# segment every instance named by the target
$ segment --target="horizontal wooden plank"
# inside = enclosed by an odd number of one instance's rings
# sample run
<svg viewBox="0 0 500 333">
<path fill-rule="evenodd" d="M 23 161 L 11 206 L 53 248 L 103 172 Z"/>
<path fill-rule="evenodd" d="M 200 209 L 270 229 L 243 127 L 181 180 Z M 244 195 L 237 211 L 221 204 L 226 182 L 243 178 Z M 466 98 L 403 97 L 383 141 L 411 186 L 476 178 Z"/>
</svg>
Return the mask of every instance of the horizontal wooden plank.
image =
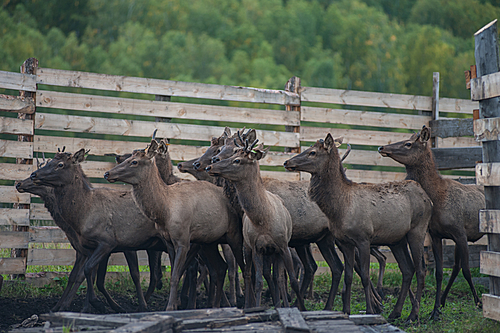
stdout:
<svg viewBox="0 0 500 333">
<path fill-rule="evenodd" d="M 27 142 L 8 140 L 4 140 L 0 139 L 0 157 L 26 158 L 33 158 L 33 142 Z"/>
<path fill-rule="evenodd" d="M 37 106 L 44 107 L 61 109 L 91 111 L 112 113 L 173 118 L 248 123 L 264 123 L 268 124 L 298 126 L 300 122 L 298 111 L 289 111 L 265 109 L 231 107 L 197 104 L 181 103 L 124 98 L 57 92 L 53 91 L 45 91 L 37 90 Z"/>
<path fill-rule="evenodd" d="M 29 242 L 29 232 L 9 231 L 2 231 L 0 234 L 0 248 L 17 248 L 22 249 L 28 248 Z"/>
<path fill-rule="evenodd" d="M 343 137 L 345 143 L 364 145 L 372 145 L 379 146 L 388 144 L 408 139 L 412 135 L 408 133 L 391 132 L 373 131 L 363 130 L 345 129 L 301 126 L 301 141 L 316 141 L 319 139 L 324 139 L 329 132 L 335 137 Z"/>
<path fill-rule="evenodd" d="M 19 113 L 33 114 L 35 111 L 35 104 L 34 99 L 30 97 L 26 97 L 6 95 L 0 94 L 0 111 L 12 112 Z"/>
<path fill-rule="evenodd" d="M 69 243 L 68 239 L 66 235 L 59 227 L 51 226 L 46 226 L 44 227 L 31 227 L 29 231 L 30 235 L 30 243 Z"/>
<path fill-rule="evenodd" d="M 491 186 L 500 186 L 500 163 L 478 163 L 476 166 L 476 179 L 478 185 Z"/>
<path fill-rule="evenodd" d="M 0 71 L 0 88 L 10 89 L 15 90 L 21 90 L 33 92 L 36 91 L 36 76 L 34 75 L 17 73 L 4 71 Z"/>
<path fill-rule="evenodd" d="M 398 94 L 370 92 L 322 88 L 302 87 L 301 94 L 301 100 L 303 101 L 324 103 L 346 105 L 352 105 L 378 107 L 388 108 L 417 110 L 432 111 L 432 99 L 428 96 L 422 96 Z M 445 98 L 439 98 L 440 112 L 469 113 L 478 108 L 478 103 L 469 100 Z"/>
<path fill-rule="evenodd" d="M 27 264 L 31 266 L 46 265 L 73 265 L 76 257 L 75 250 L 71 249 L 39 249 L 31 248 L 28 253 L 28 259 Z M 108 265 L 125 266 L 127 264 L 123 253 L 113 253 L 108 261 Z M 143 250 L 136 252 L 138 253 L 139 265 L 148 265 L 147 253 Z M 162 265 L 169 266 L 168 256 L 164 253 L 162 256 Z"/>
<path fill-rule="evenodd" d="M 480 271 L 482 274 L 486 274 L 491 276 L 500 277 L 500 253 L 498 252 L 486 251 L 482 251 L 481 254 Z"/>
<path fill-rule="evenodd" d="M 24 257 L 19 257 L 17 258 L 0 258 L 0 274 L 24 274 L 26 271 L 26 258 Z"/>
<path fill-rule="evenodd" d="M 21 226 L 30 226 L 30 221 L 29 217 L 30 209 L 18 209 L 6 208 L 2 208 L 0 211 L 0 225 Z"/>
<path fill-rule="evenodd" d="M 343 109 L 335 109 L 303 106 L 301 109 L 301 120 L 304 121 L 353 125 L 370 126 L 394 128 L 414 129 L 418 130 L 421 129 L 424 124 L 427 125 L 432 118 L 428 116 L 410 115 L 401 114 L 363 111 L 358 111 Z"/>
<path fill-rule="evenodd" d="M 403 165 L 397 162 L 390 158 L 386 158 L 381 155 L 375 150 L 362 150 L 352 149 L 348 157 L 344 160 L 344 164 L 356 164 L 360 165 L 383 166 L 388 166 L 403 167 Z M 340 154 L 343 155 L 346 150 L 344 149 L 339 149 Z M 304 146 L 300 148 L 303 151 L 309 147 Z"/>
<path fill-rule="evenodd" d="M 346 174 L 349 179 L 355 182 L 377 183 L 381 183 L 395 181 L 404 180 L 406 176 L 406 172 L 388 172 L 368 170 L 347 169 Z M 310 180 L 310 174 L 305 172 L 301 172 L 301 180 Z"/>
<path fill-rule="evenodd" d="M 495 233 L 496 234 L 500 234 L 500 210 L 494 210 L 491 209 L 487 210 L 479 210 L 479 222 L 480 220 L 479 230 L 482 232 L 491 234 Z"/>
<path fill-rule="evenodd" d="M 0 203 L 10 203 L 29 204 L 31 199 L 30 200 L 31 196 L 29 193 L 18 193 L 14 186 L 0 186 Z"/>
<path fill-rule="evenodd" d="M 474 168 L 477 162 L 482 162 L 482 146 L 476 147 L 466 147 L 444 148 L 432 148 L 433 155 L 436 163 L 439 170 L 443 170 L 465 168 Z"/>
<path fill-rule="evenodd" d="M 481 119 L 474 120 L 474 136 L 476 140 L 481 142 L 488 141 L 493 141 L 500 140 L 500 118 L 485 118 Z"/>
<path fill-rule="evenodd" d="M 43 204 L 39 203 L 31 203 L 30 206 L 30 219 L 33 220 L 52 220 L 52 218 L 50 214 Z"/>
<path fill-rule="evenodd" d="M 500 96 L 500 72 L 494 73 L 475 78 L 471 80 L 471 99 L 474 101 L 478 101 Z"/>
<path fill-rule="evenodd" d="M 34 165 L 24 164 L 4 163 L 0 163 L 0 179 L 7 180 L 21 180 L 26 178 L 35 170 Z"/>
<path fill-rule="evenodd" d="M 482 301 L 483 315 L 485 318 L 489 318 L 498 321 L 500 321 L 500 296 L 493 295 L 489 294 L 482 294 Z"/>
<path fill-rule="evenodd" d="M 5 134 L 28 135 L 33 135 L 34 129 L 33 127 L 35 122 L 31 119 L 20 119 L 16 118 L 0 117 L 0 133 Z"/>
<path fill-rule="evenodd" d="M 281 104 L 300 105 L 300 100 L 298 94 L 277 90 L 271 90 L 231 86 L 165 80 L 122 76 L 62 70 L 42 68 L 38 68 L 37 73 L 37 83 L 42 84 L 69 87 L 84 88 L 152 94 L 159 95 L 189 97 L 222 100 L 250 102 L 273 104 Z"/>
<path fill-rule="evenodd" d="M 451 137 L 472 136 L 474 135 L 473 124 L 473 118 L 461 119 L 446 119 L 442 118 L 444 119 L 432 120 L 430 122 L 430 126 L 432 129 L 431 133 L 433 137 L 439 137 L 444 138 Z"/>
</svg>

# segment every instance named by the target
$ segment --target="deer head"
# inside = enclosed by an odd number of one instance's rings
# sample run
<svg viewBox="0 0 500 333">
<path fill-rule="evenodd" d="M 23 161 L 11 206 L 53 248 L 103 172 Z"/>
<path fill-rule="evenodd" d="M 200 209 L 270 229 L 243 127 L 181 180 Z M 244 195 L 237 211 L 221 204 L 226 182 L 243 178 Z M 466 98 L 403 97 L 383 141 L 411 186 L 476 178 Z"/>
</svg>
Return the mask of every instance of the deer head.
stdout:
<svg viewBox="0 0 500 333">
<path fill-rule="evenodd" d="M 83 148 L 73 154 L 62 152 L 58 152 L 53 159 L 48 162 L 42 167 L 32 173 L 30 177 L 36 185 L 61 186 L 69 183 L 73 181 L 75 177 L 79 177 L 82 169 L 77 167 L 80 163 L 84 161 L 89 151 L 85 151 Z"/>
<path fill-rule="evenodd" d="M 286 161 L 285 160 L 284 167 L 290 171 L 301 171 L 308 172 L 312 174 L 316 173 L 320 170 L 326 168 L 331 155 L 335 156 L 340 162 L 345 158 L 346 158 L 350 151 L 350 146 L 342 159 L 340 159 L 337 148 L 344 142 L 342 137 L 334 139 L 330 133 L 328 133 L 325 139 L 320 139 L 312 146 L 301 153 Z"/>
<path fill-rule="evenodd" d="M 257 172 L 259 169 L 258 161 L 265 157 L 270 148 L 268 146 L 265 150 L 262 144 L 256 147 L 255 147 L 258 141 L 257 139 L 250 145 L 248 140 L 245 140 L 245 146 L 239 146 L 236 141 L 236 139 L 234 139 L 237 150 L 233 155 L 226 159 L 220 161 L 211 165 L 207 166 L 205 170 L 212 176 L 220 176 L 232 181 L 239 181 L 245 178 L 247 178 L 250 172 Z"/>
<path fill-rule="evenodd" d="M 147 176 L 146 173 L 142 172 L 145 168 L 150 168 L 155 166 L 154 158 L 158 153 L 159 143 L 154 139 L 152 139 L 150 144 L 146 149 L 140 150 L 135 150 L 130 157 L 104 174 L 104 178 L 110 182 L 113 183 L 117 181 L 121 181 L 129 184 L 136 185 L 142 182 L 143 178 Z"/>
<path fill-rule="evenodd" d="M 231 136 L 231 131 L 229 127 L 225 127 L 224 131 L 220 137 L 213 137 L 211 141 L 211 145 L 203 155 L 193 163 L 193 167 L 197 170 L 203 170 L 207 165 L 211 164 L 211 158 L 215 155 L 219 153 L 222 146 L 223 146 L 226 139 Z"/>
<path fill-rule="evenodd" d="M 419 164 L 423 161 L 425 156 L 430 148 L 428 142 L 431 136 L 431 132 L 429 128 L 424 125 L 422 129 L 419 133 L 415 133 L 407 140 L 405 140 L 391 144 L 379 147 L 378 151 L 382 156 L 391 158 L 398 162 L 408 166 Z"/>
</svg>

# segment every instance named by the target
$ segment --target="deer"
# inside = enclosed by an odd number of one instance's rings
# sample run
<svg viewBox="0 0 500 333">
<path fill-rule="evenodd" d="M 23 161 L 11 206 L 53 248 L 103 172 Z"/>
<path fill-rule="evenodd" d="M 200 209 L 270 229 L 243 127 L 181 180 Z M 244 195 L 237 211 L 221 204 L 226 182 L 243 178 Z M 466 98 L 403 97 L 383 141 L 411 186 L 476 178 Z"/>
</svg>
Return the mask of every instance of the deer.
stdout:
<svg viewBox="0 0 500 333">
<path fill-rule="evenodd" d="M 292 235 L 292 219 L 281 198 L 265 189 L 263 185 L 258 161 L 267 155 L 268 149 L 264 150 L 262 146 L 254 148 L 258 140 L 254 141 L 250 146 L 247 139 L 244 147 L 240 147 L 239 151 L 231 157 L 206 167 L 205 170 L 212 176 L 222 177 L 231 181 L 235 186 L 239 202 L 244 212 L 243 221 L 243 231 L 247 262 L 247 269 L 245 273 L 246 285 L 251 285 L 251 267 L 248 263 L 252 260 L 256 273 L 256 294 L 260 296 L 262 289 L 262 270 L 263 256 L 276 255 L 278 267 L 277 272 L 282 271 L 279 267 L 283 262 L 289 277 L 292 288 L 296 294 L 299 309 L 304 311 L 305 307 L 303 298 L 294 270 L 292 258 L 288 245 Z M 246 303 L 250 303 L 250 294 L 246 293 Z M 260 298 L 257 296 L 256 305 L 259 306 Z M 284 286 L 284 282 L 280 281 L 278 286 Z M 285 291 L 281 289 L 281 295 L 286 295 Z M 284 278 L 281 273 L 278 278 Z M 279 307 L 279 302 L 274 304 Z"/>
<path fill-rule="evenodd" d="M 334 239 L 331 233 L 328 219 L 315 202 L 311 201 L 308 195 L 309 181 L 291 181 L 263 178 L 263 182 L 266 189 L 282 198 L 291 215 L 293 224 L 291 241 L 289 245 L 295 248 L 305 268 L 304 280 L 301 285 L 301 292 L 305 293 L 308 286 L 312 283 L 312 279 L 317 268 L 316 263 L 312 255 L 309 243 L 316 242 L 332 273 L 332 283 L 328 300 L 325 305 L 325 310 L 331 310 L 337 290 L 335 286 L 338 286 L 343 270 L 343 265 L 338 256 L 334 246 Z M 212 139 L 212 143 L 203 156 L 193 164 L 194 168 L 202 168 L 231 156 L 238 150 L 238 142 L 243 145 L 246 139 L 253 142 L 256 138 L 255 130 L 250 130 L 242 136 L 238 132 L 231 136 L 230 131 L 227 127 L 221 137 Z M 373 306 L 381 312 L 381 299 L 373 287 Z M 385 260 L 380 260 L 381 264 L 377 289 L 381 290 L 383 272 L 385 265 Z M 227 181 L 224 188 L 232 188 L 231 184 Z M 349 155 L 350 149 L 343 156 L 342 161 Z M 226 189 L 226 193 L 234 194 L 234 190 Z M 359 265 L 355 264 L 355 269 L 359 274 Z M 372 248 L 372 254 L 378 249 Z M 384 255 L 380 254 L 378 258 L 382 259 Z M 343 246 L 338 244 L 341 251 Z M 230 199 L 237 204 L 237 200 Z"/>
<path fill-rule="evenodd" d="M 437 170 L 429 141 L 431 134 L 430 128 L 424 125 L 420 132 L 412 134 L 409 139 L 379 147 L 378 151 L 382 156 L 391 158 L 406 166 L 407 178 L 418 182 L 429 196 L 434 204 L 432 218 L 429 224 L 429 231 L 432 241 L 432 249 L 435 259 L 436 295 L 434 308 L 431 314 L 431 318 L 438 319 L 440 315 L 440 308 L 445 306 L 446 298 L 456 277 L 461 269 L 466 280 L 470 287 L 476 306 L 482 304 L 473 285 L 469 264 L 468 241 L 474 242 L 480 239 L 484 234 L 479 231 L 479 210 L 485 208 L 484 187 L 475 185 L 464 185 L 455 180 L 442 178 Z M 455 259 L 452 274 L 442 296 L 441 292 L 443 275 L 443 258 L 442 239 L 452 239 L 455 243 Z"/>
<path fill-rule="evenodd" d="M 104 307 L 97 298 L 94 291 L 91 275 L 101 261 L 106 260 L 112 252 L 135 251 L 140 249 L 162 251 L 168 251 L 160 237 L 160 233 L 156 229 L 154 223 L 141 212 L 133 200 L 132 193 L 127 190 L 116 190 L 105 188 L 93 188 L 79 165 L 85 160 L 86 149 L 81 149 L 74 154 L 59 152 L 47 164 L 30 175 L 30 179 L 35 185 L 52 187 L 59 213 L 64 220 L 78 235 L 81 246 L 90 252 L 83 267 L 84 275 L 87 280 L 87 299 L 90 304 L 101 311 L 105 311 Z M 156 285 L 156 274 L 153 274 L 156 257 L 149 255 L 150 265 L 153 271 L 151 276 L 152 280 L 148 289 L 148 297 Z M 139 296 L 139 310 L 145 311 L 147 307 L 144 296 Z M 138 277 L 136 287 L 138 295 L 143 295 Z M 105 274 L 105 266 L 102 273 Z"/>
<path fill-rule="evenodd" d="M 422 260 L 425 235 L 432 212 L 432 203 L 428 195 L 417 182 L 410 180 L 378 184 L 355 183 L 347 178 L 341 160 L 338 149 L 344 138 L 334 139 L 329 132 L 324 140 L 318 140 L 313 146 L 283 163 L 285 168 L 292 171 L 303 171 L 311 174 L 309 193 L 311 200 L 315 201 L 329 219 L 331 228 L 336 240 L 344 246 L 345 266 L 343 301 L 343 312 L 350 313 L 350 298 L 355 248 L 359 250 L 361 278 L 365 293 L 367 314 L 374 313 L 371 300 L 369 270 L 370 246 L 375 245 L 389 245 L 399 265 L 403 278 L 401 290 L 396 304 L 390 316 L 391 319 L 400 317 L 403 304 L 410 287 L 412 277 L 416 272 L 417 282 L 417 290 L 415 298 L 410 297 L 412 301 L 412 310 L 407 320 L 412 321 L 418 319 L 420 301 L 424 284 L 425 273 Z M 408 252 L 408 244 L 410 248 L 413 260 Z"/>
<path fill-rule="evenodd" d="M 104 178 L 111 182 L 122 181 L 132 185 L 132 193 L 136 202 L 144 213 L 156 223 L 160 232 L 165 240 L 173 244 L 175 252 L 175 261 L 172 269 L 170 295 L 166 310 L 173 310 L 177 308 L 177 289 L 181 275 L 185 269 L 186 262 L 196 254 L 195 249 L 191 244 L 203 244 L 205 248 L 204 252 L 216 268 L 226 266 L 221 274 L 222 280 L 218 279 L 215 300 L 213 306 L 219 306 L 220 302 L 225 272 L 227 265 L 220 256 L 217 246 L 218 243 L 229 243 L 240 267 L 244 270 L 245 266 L 243 257 L 241 224 L 238 223 L 237 215 L 220 188 L 208 182 L 203 181 L 195 182 L 182 182 L 171 185 L 167 185 L 162 181 L 154 158 L 158 153 L 158 144 L 156 140 L 152 140 L 150 145 L 144 150 L 136 151 L 126 160 L 104 174 Z"/>
</svg>

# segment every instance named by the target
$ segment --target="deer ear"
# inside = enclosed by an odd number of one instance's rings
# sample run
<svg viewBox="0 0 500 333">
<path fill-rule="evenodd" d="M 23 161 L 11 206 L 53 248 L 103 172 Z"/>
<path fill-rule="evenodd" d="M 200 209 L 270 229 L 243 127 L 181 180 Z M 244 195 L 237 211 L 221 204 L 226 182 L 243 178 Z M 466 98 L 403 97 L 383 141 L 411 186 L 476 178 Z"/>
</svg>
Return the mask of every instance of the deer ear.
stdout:
<svg viewBox="0 0 500 333">
<path fill-rule="evenodd" d="M 212 137 L 211 142 L 211 144 L 212 146 L 220 144 L 219 143 L 219 138 L 215 137 Z"/>
<path fill-rule="evenodd" d="M 341 137 L 334 139 L 335 148 L 336 146 L 337 148 L 340 147 L 343 142 L 343 137 Z"/>
<path fill-rule="evenodd" d="M 168 146 L 169 144 L 167 139 L 162 139 L 159 144 L 158 151 L 161 154 L 166 154 L 168 151 Z"/>
<path fill-rule="evenodd" d="M 230 128 L 226 126 L 224 130 L 224 132 L 222 136 L 223 137 L 229 137 L 231 136 L 231 132 Z"/>
<path fill-rule="evenodd" d="M 245 139 L 249 141 L 249 142 L 253 142 L 257 139 L 256 137 L 256 133 L 255 129 L 252 129 L 247 132 L 245 137 L 243 138 Z"/>
<path fill-rule="evenodd" d="M 72 162 L 76 164 L 80 163 L 84 161 L 85 161 L 85 157 L 86 153 L 84 148 L 83 148 L 78 151 L 72 156 Z"/>
<path fill-rule="evenodd" d="M 155 140 L 151 140 L 151 144 L 146 148 L 146 156 L 149 158 L 153 158 L 158 152 L 158 150 L 159 146 L 157 141 Z"/>
<path fill-rule="evenodd" d="M 324 141 L 324 147 L 328 149 L 331 149 L 335 144 L 335 142 L 331 134 L 329 133 L 328 133 Z"/>
<path fill-rule="evenodd" d="M 420 132 L 420 141 L 422 142 L 426 142 L 430 139 L 431 135 L 430 128 L 429 128 L 424 125 L 421 131 Z"/>
</svg>

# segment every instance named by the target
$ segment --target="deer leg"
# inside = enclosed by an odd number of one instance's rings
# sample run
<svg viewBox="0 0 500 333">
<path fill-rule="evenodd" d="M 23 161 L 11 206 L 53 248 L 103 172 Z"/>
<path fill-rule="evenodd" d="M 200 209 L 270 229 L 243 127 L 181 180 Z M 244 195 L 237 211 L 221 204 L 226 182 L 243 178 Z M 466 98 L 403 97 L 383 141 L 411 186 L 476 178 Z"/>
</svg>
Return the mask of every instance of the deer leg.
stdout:
<svg viewBox="0 0 500 333">
<path fill-rule="evenodd" d="M 303 279 L 301 281 L 300 291 L 302 296 L 304 297 L 306 293 L 308 287 L 309 287 L 315 272 L 317 269 L 317 265 L 315 262 L 311 252 L 310 244 L 303 246 L 297 246 L 295 249 L 298 256 L 299 257 L 303 267 L 304 275 Z"/>
<path fill-rule="evenodd" d="M 204 245 L 205 250 L 204 252 L 208 260 L 209 264 L 209 269 L 212 269 L 215 273 L 215 284 L 216 288 L 215 297 L 212 307 L 219 308 L 223 292 L 223 288 L 228 265 L 222 258 L 218 248 L 218 244 Z"/>
<path fill-rule="evenodd" d="M 138 299 L 138 305 L 139 303 L 138 310 L 141 312 L 147 312 L 147 304 L 141 287 L 140 276 L 138 261 L 137 252 L 135 251 L 125 251 L 124 254 L 127 261 L 132 279 L 135 286 Z M 153 281 L 150 280 L 150 285 L 153 285 L 153 290 L 156 283 L 155 278 L 156 270 L 155 272 L 156 267 L 153 268 L 154 271 L 149 275 L 153 277 Z"/>
<path fill-rule="evenodd" d="M 255 268 L 255 288 L 256 302 L 254 306 L 259 307 L 261 303 L 263 284 L 263 269 L 264 265 L 263 256 L 256 251 L 252 251 L 252 252 L 254 268 Z M 272 281 L 272 278 L 267 282 Z M 274 290 L 274 282 L 273 285 L 273 289 L 271 290 Z"/>
<path fill-rule="evenodd" d="M 398 299 L 396 304 L 393 310 L 389 316 L 389 320 L 390 319 L 400 318 L 405 299 L 411 284 L 411 280 L 413 276 L 414 272 L 414 267 L 412 261 L 408 261 L 409 257 L 406 240 L 404 240 L 399 243 L 395 245 L 390 246 L 392 252 L 397 262 L 402 274 L 402 285 Z"/>
<path fill-rule="evenodd" d="M 378 247 L 371 247 L 370 250 L 370 254 L 376 258 L 379 264 L 379 271 L 377 284 L 376 289 L 378 294 L 382 297 L 383 297 L 383 277 L 385 272 L 386 262 L 386 256 L 381 252 L 380 251 Z"/>
<path fill-rule="evenodd" d="M 108 304 L 115 312 L 119 312 L 121 313 L 126 312 L 120 305 L 115 302 L 105 288 L 105 280 L 107 265 L 110 254 L 109 254 L 99 263 L 97 271 L 96 285 L 99 291 L 103 294 L 106 299 Z M 134 252 L 136 257 L 135 250 Z M 138 273 L 138 267 L 137 270 Z M 137 256 L 136 259 L 137 261 Z"/>
<path fill-rule="evenodd" d="M 175 250 L 175 262 L 172 269 L 171 273 L 170 290 L 169 300 L 165 311 L 177 310 L 177 291 L 179 283 L 180 278 L 183 272 L 187 257 L 190 246 L 189 242 L 186 244 L 178 245 Z"/>
<path fill-rule="evenodd" d="M 441 299 L 441 306 L 445 305 L 446 298 L 449 291 L 455 279 L 458 272 L 462 267 L 462 272 L 465 278 L 468 283 L 470 288 L 473 295 L 474 301 L 476 306 L 480 306 L 481 302 L 478 296 L 475 288 L 473 283 L 469 265 L 469 255 L 467 239 L 465 233 L 455 240 L 455 265 L 454 265 L 452 275 L 444 292 Z M 455 273 L 455 267 L 457 264 L 457 255 L 459 259 L 457 271 L 455 275 L 453 273 Z"/>
<path fill-rule="evenodd" d="M 422 260 L 424 252 L 424 247 L 423 247 L 425 235 L 425 230 L 412 229 L 408 234 L 407 238 L 411 252 L 412 256 L 411 259 L 408 252 L 406 248 L 405 254 L 407 258 L 407 262 L 413 263 L 417 281 L 417 291 L 415 297 L 412 297 L 411 290 L 411 286 L 408 288 L 410 293 L 410 299 L 412 303 L 412 310 L 407 320 L 408 321 L 414 321 L 418 320 L 420 305 L 421 298 L 422 294 L 425 284 L 425 272 L 423 260 Z M 416 258 L 413 261 L 412 258 Z"/>
<path fill-rule="evenodd" d="M 275 254 L 273 257 L 274 257 L 274 270 L 276 270 L 277 274 L 277 285 L 279 289 L 279 295 L 280 293 L 282 300 L 283 298 L 283 306 L 286 307 L 290 307 L 290 305 L 288 301 L 288 295 L 286 285 L 286 279 L 285 275 L 283 262 L 281 256 Z M 275 304 L 275 307 L 281 307 L 281 304 L 280 297 L 278 297 L 277 302 L 277 304 Z"/>
<path fill-rule="evenodd" d="M 331 311 L 333 307 L 335 296 L 336 296 L 344 267 L 335 249 L 335 246 L 333 240 L 325 236 L 323 239 L 317 242 L 318 247 L 325 260 L 328 264 L 330 268 L 332 277 L 332 281 L 329 296 L 324 309 L 328 311 Z"/>
<path fill-rule="evenodd" d="M 294 273 L 293 263 L 291 255 L 290 250 L 286 245 L 283 249 L 282 247 L 280 254 L 284 263 L 287 272 L 289 277 L 292 289 L 296 292 L 299 310 L 304 311 L 306 310 L 305 307 L 303 298 L 300 292 L 299 284 L 296 277 Z"/>
<path fill-rule="evenodd" d="M 92 272 L 103 259 L 107 259 L 112 250 L 111 246 L 106 244 L 100 243 L 96 248 L 88 259 L 84 266 L 84 273 L 87 280 L 87 293 L 86 297 L 89 303 L 94 307 L 101 312 L 105 312 L 105 307 L 103 303 L 98 300 L 95 294 L 93 283 Z"/>
<path fill-rule="evenodd" d="M 85 278 L 83 272 L 83 267 L 87 259 L 87 256 L 77 251 L 74 265 L 69 276 L 67 285 L 60 299 L 57 304 L 50 310 L 54 312 L 66 310 L 68 309 L 79 287 Z"/>
<path fill-rule="evenodd" d="M 158 276 L 161 275 L 161 259 L 162 251 L 148 250 L 147 249 L 149 268 L 150 266 L 150 282 L 146 293 L 144 297 L 146 302 L 147 302 L 157 286 L 162 277 L 158 281 Z"/>
<path fill-rule="evenodd" d="M 251 248 L 247 246 L 245 249 L 245 256 L 246 264 L 244 272 L 245 286 L 245 308 L 250 308 L 255 306 L 256 302 L 252 279 L 253 273 L 252 275 L 253 266 L 252 262 L 253 258 L 253 252 Z"/>
<path fill-rule="evenodd" d="M 272 268 L 273 262 L 273 258 L 269 256 L 262 256 L 262 274 L 268 285 L 269 290 L 273 303 L 274 304 L 279 303 L 280 296 L 279 291 L 277 284 L 277 271 L 273 271 Z M 257 272 L 256 275 L 257 277 Z"/>
<path fill-rule="evenodd" d="M 360 242 L 356 244 L 359 253 L 361 280 L 362 284 L 364 288 L 366 301 L 366 314 L 375 314 L 372 301 L 372 297 L 371 282 L 369 274 L 370 262 L 370 243 L 366 241 L 363 242 Z"/>
<path fill-rule="evenodd" d="M 347 243 L 342 243 L 341 249 L 343 253 L 344 257 L 344 263 L 345 267 L 344 274 L 344 286 L 342 292 L 343 312 L 350 315 L 350 305 L 351 291 L 353 275 L 353 270 L 355 251 L 355 246 L 351 244 Z"/>
<path fill-rule="evenodd" d="M 442 284 L 443 276 L 443 258 L 442 239 L 438 236 L 433 236 L 431 233 L 433 255 L 434 255 L 435 268 L 436 286 L 436 292 L 434 309 L 431 313 L 431 319 L 435 320 L 439 319 L 440 313 L 440 300 Z"/>
<path fill-rule="evenodd" d="M 237 264 L 231 249 L 228 244 L 222 244 L 222 249 L 224 256 L 224 258 L 228 266 L 229 291 L 229 302 L 231 306 L 236 306 L 236 284 Z"/>
<path fill-rule="evenodd" d="M 370 284 L 372 299 L 372 304 L 373 308 L 377 310 L 377 312 L 381 312 L 382 308 L 381 304 L 382 300 L 375 287 L 371 281 L 371 278 L 370 280 Z M 361 277 L 361 273 L 360 260 L 359 251 L 356 247 L 355 250 L 355 254 L 354 269 L 359 276 Z M 368 273 L 369 275 L 369 270 Z"/>
</svg>

